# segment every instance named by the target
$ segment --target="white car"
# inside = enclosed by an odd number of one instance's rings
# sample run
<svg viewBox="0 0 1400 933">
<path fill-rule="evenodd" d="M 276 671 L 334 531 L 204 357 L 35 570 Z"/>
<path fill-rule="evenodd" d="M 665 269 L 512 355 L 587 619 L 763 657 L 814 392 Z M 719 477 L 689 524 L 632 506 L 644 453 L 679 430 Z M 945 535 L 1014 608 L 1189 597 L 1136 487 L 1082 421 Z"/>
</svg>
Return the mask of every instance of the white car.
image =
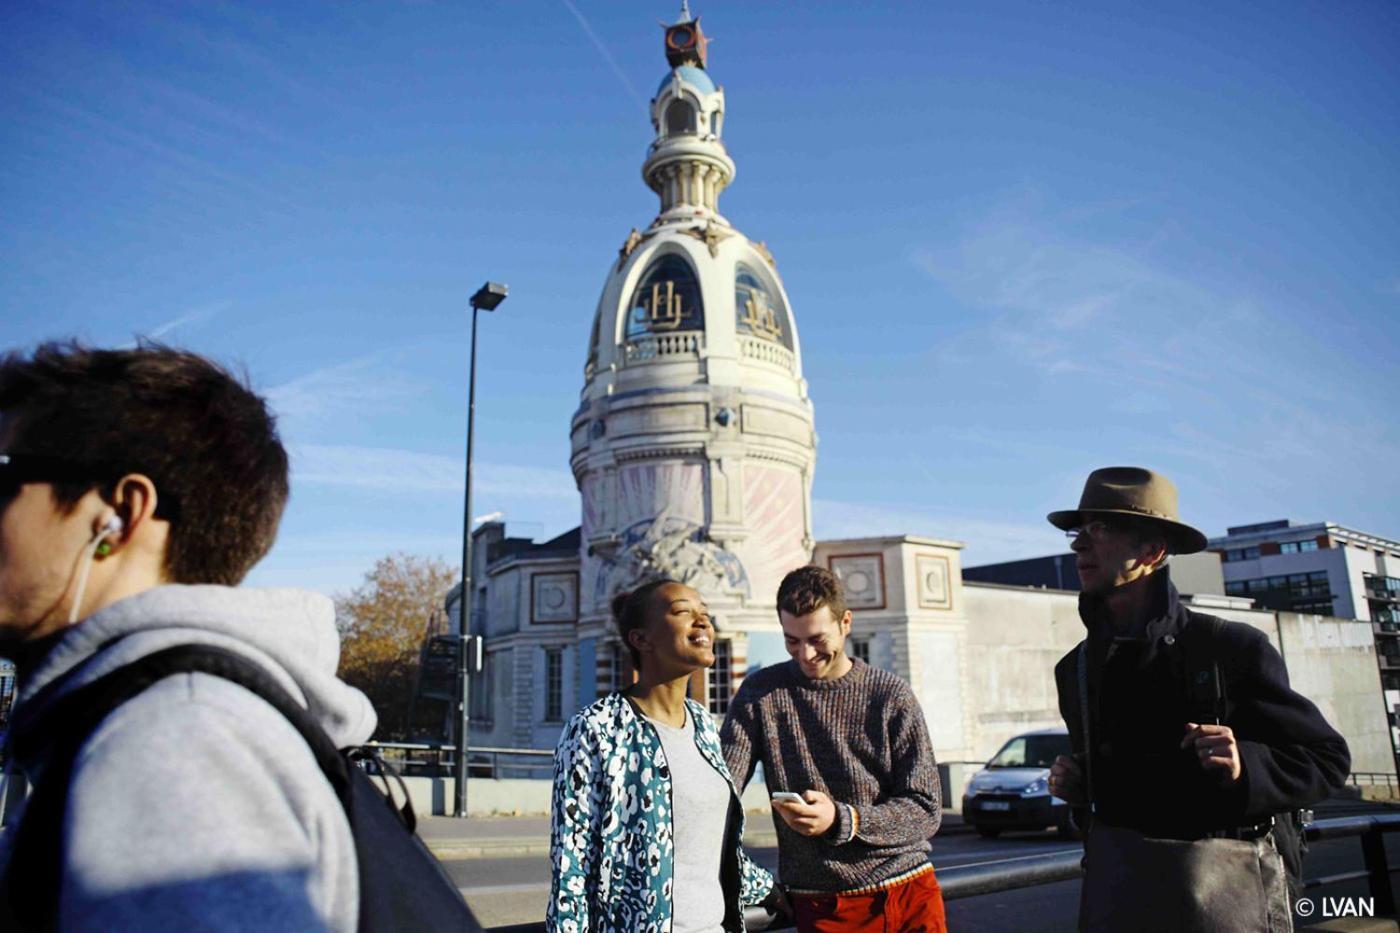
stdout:
<svg viewBox="0 0 1400 933">
<path fill-rule="evenodd" d="M 962 816 L 964 823 L 973 826 L 983 837 L 995 837 L 1003 830 L 1056 828 L 1062 836 L 1073 838 L 1077 833 L 1070 817 L 1070 807 L 1062 800 L 1051 796 L 1048 790 L 1049 769 L 1057 755 L 1069 755 L 1071 751 L 1067 730 L 1061 727 L 1024 733 L 1009 740 L 985 766 L 970 779 L 963 801 Z"/>
</svg>

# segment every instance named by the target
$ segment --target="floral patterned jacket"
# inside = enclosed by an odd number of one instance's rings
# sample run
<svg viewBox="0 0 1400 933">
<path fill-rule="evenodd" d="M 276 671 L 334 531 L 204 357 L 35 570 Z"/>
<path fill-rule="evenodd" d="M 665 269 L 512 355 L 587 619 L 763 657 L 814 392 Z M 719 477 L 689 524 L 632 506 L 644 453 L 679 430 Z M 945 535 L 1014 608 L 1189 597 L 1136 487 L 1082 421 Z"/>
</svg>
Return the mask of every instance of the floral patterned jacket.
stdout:
<svg viewBox="0 0 1400 933">
<path fill-rule="evenodd" d="M 633 708 L 621 693 L 613 693 L 577 713 L 564 729 L 555 754 L 551 843 L 553 881 L 545 928 L 552 933 L 669 933 L 672 925 L 673 849 L 671 779 L 659 735 Z M 774 881 L 767 871 L 750 861 L 742 851 L 743 811 L 721 751 L 717 730 L 705 708 L 687 699 L 687 710 L 695 725 L 696 747 L 731 787 L 730 818 L 720 875 L 726 899 L 725 930 L 743 931 L 742 907 L 760 903 L 770 892 Z"/>
</svg>

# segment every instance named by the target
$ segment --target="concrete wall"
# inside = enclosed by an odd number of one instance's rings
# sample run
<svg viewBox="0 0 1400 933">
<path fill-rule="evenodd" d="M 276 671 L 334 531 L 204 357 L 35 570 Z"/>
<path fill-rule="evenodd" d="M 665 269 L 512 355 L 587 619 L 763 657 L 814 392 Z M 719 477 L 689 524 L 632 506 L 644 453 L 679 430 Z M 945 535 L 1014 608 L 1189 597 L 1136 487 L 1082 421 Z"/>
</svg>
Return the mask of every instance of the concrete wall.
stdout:
<svg viewBox="0 0 1400 933">
<path fill-rule="evenodd" d="M 1062 725 L 1053 676 L 1054 664 L 1083 638 L 1085 630 L 1079 618 L 1076 593 L 968 582 L 963 587 L 964 607 L 968 620 L 966 642 L 968 707 L 973 711 L 970 720 L 972 759 L 984 761 L 992 756 L 1008 738 L 1029 730 Z"/>
<path fill-rule="evenodd" d="M 1208 594 L 1221 595 L 1225 593 L 1221 558 L 1219 554 L 1209 551 L 1194 554 L 1170 556 L 1169 563 L 1172 579 L 1180 592 L 1188 594 Z"/>
<path fill-rule="evenodd" d="M 1395 768 L 1384 701 L 1369 622 L 1279 612 L 1277 619 L 1292 687 L 1314 701 L 1330 723 L 1347 738 L 1352 757 L 1353 772 L 1394 772 Z"/>
<path fill-rule="evenodd" d="M 966 690 L 971 717 L 973 758 L 989 758 L 1007 738 L 1024 731 L 1061 724 L 1053 677 L 1053 665 L 1085 635 L 1077 613 L 1077 594 L 966 582 L 963 592 L 968 623 L 966 645 Z M 1317 704 L 1325 717 L 1347 740 L 1352 752 L 1354 771 L 1395 772 L 1388 725 L 1369 622 L 1247 609 L 1248 600 L 1206 596 L 1192 601 L 1193 608 L 1260 629 L 1283 655 L 1293 688 Z"/>
</svg>

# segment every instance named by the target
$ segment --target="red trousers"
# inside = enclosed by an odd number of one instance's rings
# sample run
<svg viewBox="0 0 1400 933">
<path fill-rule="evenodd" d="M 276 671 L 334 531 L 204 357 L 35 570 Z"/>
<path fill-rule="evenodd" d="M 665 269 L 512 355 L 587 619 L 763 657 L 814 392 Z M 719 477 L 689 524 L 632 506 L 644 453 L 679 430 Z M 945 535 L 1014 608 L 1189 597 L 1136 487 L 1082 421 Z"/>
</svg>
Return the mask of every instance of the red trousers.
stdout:
<svg viewBox="0 0 1400 933">
<path fill-rule="evenodd" d="M 882 890 L 859 895 L 811 895 L 794 893 L 791 898 L 795 913 L 795 926 L 802 933 L 947 933 L 943 900 L 934 872 L 930 870 L 912 879 Z"/>
</svg>

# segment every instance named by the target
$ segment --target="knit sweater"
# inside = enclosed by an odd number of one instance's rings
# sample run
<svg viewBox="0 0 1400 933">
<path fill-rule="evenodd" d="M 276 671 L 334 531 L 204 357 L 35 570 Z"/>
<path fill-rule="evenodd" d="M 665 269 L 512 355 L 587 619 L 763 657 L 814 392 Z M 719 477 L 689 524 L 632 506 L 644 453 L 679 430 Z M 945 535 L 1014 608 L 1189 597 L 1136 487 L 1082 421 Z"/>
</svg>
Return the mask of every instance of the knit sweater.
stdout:
<svg viewBox="0 0 1400 933">
<path fill-rule="evenodd" d="M 907 681 L 852 658 L 852 669 L 836 680 L 811 680 L 791 661 L 760 670 L 746 678 L 731 704 L 722 732 L 726 761 L 739 789 L 746 786 L 761 761 L 769 791 L 824 791 L 838 804 L 835 825 L 821 837 L 807 837 L 792 831 L 776 812 L 772 815 L 779 838 L 779 880 L 795 889 L 838 892 L 875 884 L 926 864 L 930 839 L 940 825 L 940 786 L 925 719 Z"/>
</svg>

